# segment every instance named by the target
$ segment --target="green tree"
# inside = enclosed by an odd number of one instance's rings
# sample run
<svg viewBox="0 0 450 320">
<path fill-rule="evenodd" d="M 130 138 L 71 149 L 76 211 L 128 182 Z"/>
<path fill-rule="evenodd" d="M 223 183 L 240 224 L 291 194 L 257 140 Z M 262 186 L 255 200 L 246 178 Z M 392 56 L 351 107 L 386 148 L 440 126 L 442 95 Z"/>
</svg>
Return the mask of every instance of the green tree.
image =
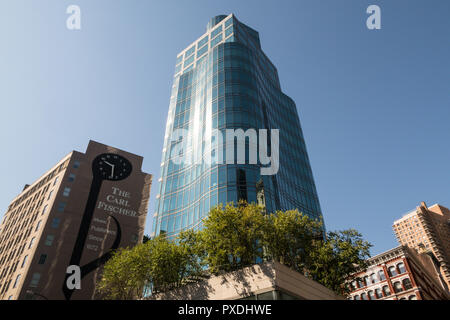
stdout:
<svg viewBox="0 0 450 320">
<path fill-rule="evenodd" d="M 139 244 L 131 249 L 120 249 L 113 254 L 112 258 L 108 260 L 103 269 L 102 277 L 98 284 L 96 289 L 105 299 L 124 300 L 135 299 L 141 296 L 142 292 L 150 273 L 151 259 L 150 252 L 145 244 Z"/>
<path fill-rule="evenodd" d="M 178 247 L 179 253 L 182 259 L 180 265 L 179 272 L 180 276 L 178 284 L 179 286 L 188 282 L 196 281 L 201 278 L 205 277 L 205 262 L 206 252 L 205 252 L 201 233 L 191 230 L 181 231 L 178 237 L 177 245 Z"/>
<path fill-rule="evenodd" d="M 305 215 L 301 214 L 298 210 L 290 210 L 288 211 L 278 211 L 275 213 L 267 216 L 267 220 L 264 237 L 264 241 L 266 255 L 266 259 L 276 261 L 298 271 L 302 272 L 308 265 L 309 256 L 308 254 L 312 249 L 313 244 L 316 239 L 323 239 L 323 225 L 321 221 L 314 220 Z"/>
<path fill-rule="evenodd" d="M 101 280 L 97 286 L 97 290 L 106 299 L 117 299 L 121 300 L 141 298 L 145 286 L 151 286 L 153 292 L 161 292 L 169 290 L 190 281 L 194 281 L 203 276 L 204 271 L 201 265 L 202 255 L 200 248 L 201 241 L 198 240 L 199 234 L 192 231 L 187 231 L 180 234 L 178 241 L 170 241 L 163 235 L 150 239 L 145 243 L 139 244 L 133 248 L 121 249 L 114 253 L 113 257 L 105 264 Z"/>
<path fill-rule="evenodd" d="M 350 276 L 361 268 L 367 268 L 366 259 L 371 256 L 369 250 L 372 245 L 363 239 L 361 234 L 352 228 L 348 230 L 333 232 L 328 232 L 325 241 L 315 241 L 309 254 L 308 272 L 310 277 L 339 294 L 345 295 L 350 291 L 346 284 Z"/>
<path fill-rule="evenodd" d="M 369 251 L 371 244 L 363 240 L 362 236 L 355 230 L 347 230 L 336 232 L 330 232 L 325 235 L 322 221 L 312 219 L 296 210 L 280 211 L 265 216 L 263 208 L 256 205 L 241 202 L 236 206 L 229 204 L 225 207 L 221 206 L 214 208 L 204 223 L 201 240 L 206 254 L 205 262 L 212 273 L 235 270 L 254 263 L 260 259 L 279 262 L 315 280 L 339 294 L 345 294 L 347 289 L 345 285 L 350 276 L 360 268 L 365 266 L 365 261 L 369 256 Z"/>
<path fill-rule="evenodd" d="M 98 289 L 107 299 L 133 299 L 141 297 L 144 287 L 152 284 L 152 292 L 163 292 L 207 276 L 206 272 L 215 273 L 233 271 L 262 260 L 277 261 L 303 273 L 339 294 L 345 294 L 347 289 L 345 285 L 351 275 L 360 268 L 365 268 L 365 260 L 369 255 L 370 244 L 354 229 L 327 233 L 324 238 L 322 222 L 312 219 L 296 210 L 282 211 L 266 215 L 263 207 L 240 201 L 236 207 L 231 203 L 213 208 L 203 222 L 203 229 L 199 231 L 188 230 L 180 233 L 176 239 L 168 240 L 163 234 L 131 249 L 121 249 L 106 263 Z"/>
<path fill-rule="evenodd" d="M 153 292 L 159 292 L 171 289 L 181 284 L 184 265 L 185 261 L 180 248 L 175 242 L 166 240 L 165 235 L 161 235 L 148 242 L 148 249 L 150 252 L 150 270 L 148 282 L 152 284 L 152 288 Z"/>
<path fill-rule="evenodd" d="M 225 206 L 220 205 L 212 209 L 207 217 L 204 221 L 204 227 L 200 237 L 205 254 L 205 262 L 208 266 L 210 272 L 215 273 L 222 271 L 231 271 L 255 263 L 258 257 L 262 257 L 263 249 L 262 242 L 266 220 L 262 212 L 263 208 L 254 204 L 249 205 L 240 201 L 236 207 L 231 202 Z"/>
</svg>

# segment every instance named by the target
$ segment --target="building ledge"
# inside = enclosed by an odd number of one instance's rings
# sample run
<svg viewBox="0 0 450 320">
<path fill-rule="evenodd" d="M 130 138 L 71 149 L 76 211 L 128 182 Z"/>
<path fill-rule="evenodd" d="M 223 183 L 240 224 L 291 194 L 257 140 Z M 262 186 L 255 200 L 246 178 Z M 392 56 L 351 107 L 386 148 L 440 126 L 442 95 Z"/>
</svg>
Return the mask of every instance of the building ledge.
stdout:
<svg viewBox="0 0 450 320">
<path fill-rule="evenodd" d="M 277 262 L 265 262 L 267 263 L 257 264 L 235 271 L 216 276 L 172 290 L 168 292 L 155 294 L 147 298 L 150 300 L 234 300 L 243 299 L 275 291 L 279 291 L 294 299 L 309 300 L 344 300 L 344 297 L 337 295 L 333 291 L 295 271 Z"/>
</svg>

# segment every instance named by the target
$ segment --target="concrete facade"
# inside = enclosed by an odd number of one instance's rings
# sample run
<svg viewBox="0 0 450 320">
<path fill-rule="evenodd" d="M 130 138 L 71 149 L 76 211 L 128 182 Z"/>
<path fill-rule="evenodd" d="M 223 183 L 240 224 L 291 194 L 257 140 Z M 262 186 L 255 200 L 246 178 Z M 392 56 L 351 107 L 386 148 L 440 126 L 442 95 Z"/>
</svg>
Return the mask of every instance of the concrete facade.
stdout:
<svg viewBox="0 0 450 320">
<path fill-rule="evenodd" d="M 344 298 L 336 294 L 331 290 L 295 271 L 277 262 L 266 262 L 268 263 L 258 264 L 236 271 L 217 276 L 213 276 L 208 279 L 195 283 L 189 284 L 166 293 L 155 294 L 149 299 L 156 300 L 267 300 L 343 300 Z"/>
</svg>

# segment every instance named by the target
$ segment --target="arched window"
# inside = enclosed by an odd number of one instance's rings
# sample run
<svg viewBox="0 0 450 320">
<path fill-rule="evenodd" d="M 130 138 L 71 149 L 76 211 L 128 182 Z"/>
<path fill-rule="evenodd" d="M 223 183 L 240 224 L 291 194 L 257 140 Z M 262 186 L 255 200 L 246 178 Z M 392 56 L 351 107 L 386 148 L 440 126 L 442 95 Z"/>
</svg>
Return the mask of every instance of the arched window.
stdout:
<svg viewBox="0 0 450 320">
<path fill-rule="evenodd" d="M 397 275 L 397 272 L 395 266 L 390 266 L 388 269 L 389 276 L 392 277 Z"/>
<path fill-rule="evenodd" d="M 373 290 L 369 290 L 371 291 L 368 291 L 368 293 L 370 300 L 376 300 L 376 298 Z"/>
<path fill-rule="evenodd" d="M 402 281 L 404 289 L 407 290 L 412 288 L 412 284 L 409 278 L 406 278 Z"/>
<path fill-rule="evenodd" d="M 398 300 L 407 300 L 405 299 L 407 298 L 403 297 Z"/>
<path fill-rule="evenodd" d="M 405 273 L 406 271 L 405 267 L 403 262 L 398 264 L 397 263 L 397 268 L 400 274 Z"/>
<path fill-rule="evenodd" d="M 363 279 L 359 278 L 358 281 L 358 286 L 359 288 L 363 288 L 365 286 L 364 283 Z"/>
<path fill-rule="evenodd" d="M 356 281 L 352 281 L 350 286 L 351 290 L 356 290 L 357 288 Z"/>
<path fill-rule="evenodd" d="M 402 287 L 401 283 L 398 281 L 393 284 L 395 293 L 398 293 L 402 291 L 403 290 Z"/>
<path fill-rule="evenodd" d="M 379 269 L 378 274 L 380 281 L 382 281 L 386 279 L 385 277 L 384 270 L 380 270 Z"/>
<path fill-rule="evenodd" d="M 360 300 L 360 296 L 359 295 L 355 295 L 354 298 L 354 300 Z"/>
<path fill-rule="evenodd" d="M 383 286 L 383 291 L 385 296 L 387 296 L 391 295 L 390 291 L 388 286 Z"/>
<path fill-rule="evenodd" d="M 382 292 L 380 288 L 377 288 L 375 291 L 375 292 L 377 299 L 379 299 L 383 297 L 383 296 Z"/>
<path fill-rule="evenodd" d="M 364 300 L 369 300 L 367 294 L 366 293 L 362 293 L 361 295 L 361 299 Z"/>
<path fill-rule="evenodd" d="M 377 282 L 378 280 L 375 274 L 376 273 L 372 273 L 370 276 L 371 281 L 373 284 Z"/>
<path fill-rule="evenodd" d="M 364 282 L 365 286 L 368 286 L 370 284 L 369 277 L 370 276 L 365 276 L 364 278 Z"/>
<path fill-rule="evenodd" d="M 411 300 L 417 300 L 417 299 L 416 295 L 410 295 L 408 299 Z"/>
</svg>

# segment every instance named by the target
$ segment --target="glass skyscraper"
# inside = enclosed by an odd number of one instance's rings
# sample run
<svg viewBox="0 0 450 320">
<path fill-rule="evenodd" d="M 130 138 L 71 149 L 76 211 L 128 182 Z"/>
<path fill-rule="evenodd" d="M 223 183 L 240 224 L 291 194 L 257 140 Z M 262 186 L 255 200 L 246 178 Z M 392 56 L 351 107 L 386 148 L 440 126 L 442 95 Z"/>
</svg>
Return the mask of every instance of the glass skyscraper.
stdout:
<svg viewBox="0 0 450 320">
<path fill-rule="evenodd" d="M 186 228 L 201 228 L 201 222 L 212 207 L 220 203 L 236 202 L 241 199 L 265 204 L 267 213 L 296 208 L 313 218 L 321 219 L 322 215 L 310 164 L 295 102 L 281 91 L 277 70 L 261 49 L 258 32 L 238 21 L 234 14 L 217 16 L 211 19 L 207 26 L 207 32 L 181 52 L 177 57 L 166 128 L 161 167 L 161 175 L 153 226 L 153 236 L 165 231 L 169 238 Z M 268 154 L 279 151 L 279 170 L 274 175 L 261 175 L 261 162 L 259 156 L 257 163 L 250 164 L 249 160 L 252 141 L 245 140 L 245 163 L 221 161 L 215 149 L 222 141 L 210 132 L 216 130 L 223 132 L 227 129 L 257 130 L 268 129 Z M 272 129 L 279 129 L 279 150 L 271 150 Z M 172 161 L 178 156 L 200 160 L 212 157 L 213 161 Z M 231 150 L 223 148 L 223 160 Z M 188 133 L 183 136 L 178 133 L 184 130 Z"/>
</svg>

